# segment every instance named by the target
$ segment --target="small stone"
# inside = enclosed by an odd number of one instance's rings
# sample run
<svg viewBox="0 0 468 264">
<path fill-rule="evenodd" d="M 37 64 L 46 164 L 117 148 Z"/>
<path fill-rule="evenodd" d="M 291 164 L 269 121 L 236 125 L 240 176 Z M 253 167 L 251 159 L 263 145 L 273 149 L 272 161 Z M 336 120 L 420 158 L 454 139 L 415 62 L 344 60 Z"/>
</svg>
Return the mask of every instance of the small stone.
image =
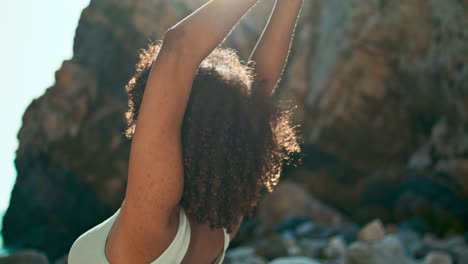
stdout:
<svg viewBox="0 0 468 264">
<path fill-rule="evenodd" d="M 349 248 L 347 253 L 346 262 L 348 264 L 407 264 L 411 263 L 408 259 L 406 255 L 400 240 L 396 236 L 390 235 L 381 240 L 374 242 L 361 242 L 359 241 L 352 244 Z"/>
<path fill-rule="evenodd" d="M 241 247 L 229 250 L 226 253 L 225 259 L 223 263 L 228 264 L 235 264 L 239 263 L 252 264 L 266 264 L 266 261 L 262 258 L 256 255 L 255 253 L 255 249 L 254 248 L 245 246 L 246 247 Z"/>
<path fill-rule="evenodd" d="M 269 262 L 269 264 L 320 264 L 320 262 L 318 262 L 312 259 L 304 257 L 282 257 Z"/>
<path fill-rule="evenodd" d="M 460 247 L 458 247 L 455 251 L 457 263 L 462 264 L 468 264 L 468 246 L 464 245 L 466 246 Z"/>
<path fill-rule="evenodd" d="M 289 232 L 297 229 L 298 227 L 299 226 L 308 221 L 307 219 L 303 218 L 288 218 L 277 225 L 274 229 L 275 233 Z"/>
<path fill-rule="evenodd" d="M 13 253 L 10 255 L 5 257 L 1 257 L 0 260 L 0 264 L 48 264 L 49 262 L 47 258 L 44 254 L 41 253 L 33 250 L 23 250 L 25 251 L 20 251 Z"/>
<path fill-rule="evenodd" d="M 283 240 L 287 250 L 289 256 L 296 256 L 300 255 L 301 251 L 301 250 L 297 243 L 296 239 L 293 234 L 294 233 L 288 232 L 284 232 L 286 233 L 281 234 L 281 236 Z"/>
<path fill-rule="evenodd" d="M 441 252 L 430 252 L 426 257 L 424 261 L 424 264 L 452 264 L 452 260 L 451 256 Z"/>
<path fill-rule="evenodd" d="M 362 229 L 358 234 L 358 240 L 364 242 L 369 242 L 378 241 L 383 239 L 385 235 L 385 230 L 381 220 L 377 219 L 368 224 L 364 227 Z"/>
<path fill-rule="evenodd" d="M 227 257 L 237 258 L 241 258 L 247 256 L 255 255 L 255 249 L 251 247 L 247 247 L 247 246 L 245 247 L 240 247 L 233 249 L 227 251 L 226 254 Z"/>
<path fill-rule="evenodd" d="M 277 234 L 272 234 L 257 241 L 255 247 L 256 254 L 267 259 L 273 259 L 284 256 L 288 256 L 288 246 L 286 242 L 283 237 Z"/>
<path fill-rule="evenodd" d="M 317 225 L 312 222 L 308 221 L 300 225 L 296 228 L 296 234 L 299 236 L 307 236 L 307 235 L 312 233 L 316 227 L 316 226 Z"/>
<path fill-rule="evenodd" d="M 398 233 L 397 235 L 402 242 L 407 253 L 411 256 L 416 256 L 423 250 L 423 246 L 421 236 L 417 233 L 409 229 L 405 229 Z M 425 254 L 423 254 L 419 257 L 425 256 Z"/>
<path fill-rule="evenodd" d="M 320 257 L 320 253 L 327 245 L 328 241 L 324 239 L 311 239 L 305 238 L 298 241 L 298 245 L 300 246 L 301 250 L 301 255 L 303 256 L 315 258 L 319 258 Z"/>
<path fill-rule="evenodd" d="M 414 169 L 424 169 L 430 166 L 432 162 L 432 158 L 430 154 L 431 145 L 428 144 L 424 146 L 410 157 L 408 165 L 409 168 Z"/>
<path fill-rule="evenodd" d="M 340 237 L 336 236 L 338 237 L 335 237 L 331 238 L 328 244 L 323 250 L 323 257 L 327 259 L 339 259 L 344 257 L 346 253 L 346 244 L 344 240 Z"/>
</svg>

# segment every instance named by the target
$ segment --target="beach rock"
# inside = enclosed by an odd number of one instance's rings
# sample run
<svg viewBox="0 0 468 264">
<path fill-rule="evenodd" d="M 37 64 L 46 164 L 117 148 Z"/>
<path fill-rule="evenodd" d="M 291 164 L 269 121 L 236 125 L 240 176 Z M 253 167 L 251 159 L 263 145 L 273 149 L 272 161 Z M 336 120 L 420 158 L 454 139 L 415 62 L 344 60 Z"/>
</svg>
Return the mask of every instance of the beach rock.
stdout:
<svg viewBox="0 0 468 264">
<path fill-rule="evenodd" d="M 453 263 L 468 263 L 468 246 L 466 241 L 463 236 L 455 236 L 444 239 L 437 238 L 433 235 L 428 234 L 424 236 L 421 242 L 422 246 L 419 252 L 419 256 L 425 256 L 430 254 L 433 252 L 441 252 L 447 254 L 452 257 Z"/>
<path fill-rule="evenodd" d="M 11 255 L 4 257 L 0 257 L 0 264 L 49 264 L 48 258 L 44 254 L 37 251 L 31 250 L 26 250 L 22 251 L 19 251 L 11 254 Z"/>
<path fill-rule="evenodd" d="M 323 249 L 327 246 L 328 242 L 326 239 L 317 239 L 302 238 L 298 239 L 297 244 L 300 249 L 300 254 L 296 255 L 307 257 L 314 258 L 322 258 L 322 253 Z"/>
<path fill-rule="evenodd" d="M 330 225 L 341 225 L 345 223 L 345 218 L 340 214 L 313 197 L 302 187 L 295 183 L 288 181 L 283 181 L 275 190 L 275 191 L 264 196 L 264 197 L 260 202 L 258 210 L 258 216 L 265 229 L 270 230 L 287 219 L 306 219 L 321 223 L 326 223 Z"/>
<path fill-rule="evenodd" d="M 288 245 L 284 238 L 281 235 L 273 233 L 256 242 L 255 248 L 256 254 L 269 260 L 288 255 Z"/>
<path fill-rule="evenodd" d="M 358 234 L 358 237 L 359 241 L 365 242 L 369 242 L 378 241 L 383 239 L 385 235 L 385 231 L 384 227 L 382 223 L 379 219 L 377 219 L 368 224 L 364 227 L 362 229 Z"/>
<path fill-rule="evenodd" d="M 362 223 L 378 218 L 385 220 L 404 220 L 415 216 L 424 219 L 439 232 L 445 232 L 451 229 L 461 232 L 468 230 L 468 210 L 466 205 L 467 189 L 466 164 L 468 121 L 468 90 L 464 88 L 468 78 L 468 53 L 466 30 L 468 15 L 466 2 L 454 0 L 444 1 L 415 0 L 379 1 L 345 1 L 334 0 L 313 2 L 318 11 L 307 10 L 310 17 L 318 14 L 318 18 L 304 21 L 303 28 L 312 28 L 309 37 L 299 36 L 300 41 L 294 44 L 301 55 L 291 61 L 290 75 L 286 75 L 281 91 L 285 98 L 291 99 L 298 107 L 297 119 L 301 121 L 305 142 L 311 145 L 312 151 L 306 151 L 305 167 L 294 170 L 292 178 L 304 185 L 314 196 L 347 212 Z M 299 76 L 308 76 L 307 81 L 298 81 Z"/>
<path fill-rule="evenodd" d="M 424 263 L 425 264 L 452 264 L 452 261 L 451 256 L 444 253 L 436 252 L 432 252 L 425 258 Z"/>
<path fill-rule="evenodd" d="M 266 264 L 266 261 L 264 259 L 260 257 L 255 254 L 255 249 L 251 247 L 241 247 L 233 249 L 227 251 L 225 257 L 225 259 L 223 263 L 230 264 L 244 263 L 247 264 Z"/>
<path fill-rule="evenodd" d="M 314 260 L 309 258 L 301 257 L 284 257 L 282 258 L 278 258 L 268 263 L 271 264 L 320 264 L 320 262 Z"/>
<path fill-rule="evenodd" d="M 425 254 L 421 254 L 423 247 L 422 239 L 421 235 L 411 230 L 402 230 L 396 234 L 402 243 L 408 255 L 414 258 L 420 258 L 424 256 L 425 256 Z"/>
<path fill-rule="evenodd" d="M 465 246 L 464 248 L 461 247 L 455 250 L 456 257 L 457 263 L 462 264 L 468 264 L 468 247 Z"/>
<path fill-rule="evenodd" d="M 405 254 L 403 247 L 400 241 L 397 237 L 393 236 L 387 236 L 382 240 L 374 242 L 355 242 L 349 247 L 346 260 L 348 264 L 394 264 L 396 263 L 401 264 L 409 264 L 411 263 Z"/>
<path fill-rule="evenodd" d="M 296 227 L 295 231 L 298 236 L 308 236 L 310 235 L 319 228 L 316 224 L 310 221 L 307 221 Z"/>
<path fill-rule="evenodd" d="M 340 259 L 345 257 L 346 256 L 347 248 L 345 241 L 340 237 L 335 237 L 331 238 L 328 244 L 323 250 L 322 254 L 325 259 Z"/>
</svg>

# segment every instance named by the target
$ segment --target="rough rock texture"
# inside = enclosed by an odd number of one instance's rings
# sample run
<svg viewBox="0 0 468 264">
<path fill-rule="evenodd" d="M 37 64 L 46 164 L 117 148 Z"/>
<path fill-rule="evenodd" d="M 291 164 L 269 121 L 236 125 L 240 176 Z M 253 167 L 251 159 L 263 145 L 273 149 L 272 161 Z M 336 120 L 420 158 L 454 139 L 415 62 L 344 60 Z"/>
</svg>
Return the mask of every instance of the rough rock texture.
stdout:
<svg viewBox="0 0 468 264">
<path fill-rule="evenodd" d="M 305 142 L 313 145 L 308 150 L 304 165 L 292 173 L 295 180 L 302 182 L 319 198 L 336 205 L 360 221 L 367 221 L 378 216 L 387 221 L 416 217 L 422 218 L 437 230 L 466 230 L 468 221 L 467 163 L 468 157 L 468 31 L 468 5 L 466 1 L 407 0 L 387 1 L 357 0 L 348 1 L 333 0 L 329 1 L 312 1 L 318 9 L 307 12 L 318 17 L 306 19 L 295 45 L 294 58 L 281 88 L 281 95 L 299 105 L 298 121 L 302 123 Z"/>
<path fill-rule="evenodd" d="M 468 87 L 468 3 L 463 0 L 306 0 L 288 67 L 277 95 L 298 105 L 296 120 L 302 127 L 304 139 L 304 165 L 287 173 L 287 177 L 302 184 L 316 197 L 336 206 L 356 220 L 365 221 L 379 217 L 386 221 L 420 218 L 438 231 L 460 231 L 468 229 Z M 90 6 L 84 10 L 76 34 L 73 59 L 65 62 L 56 75 L 56 84 L 31 103 L 23 117 L 23 126 L 17 135 L 20 141 L 16 162 L 18 177 L 3 225 L 4 245 L 14 248 L 36 248 L 46 252 L 53 259 L 63 256 L 77 236 L 112 213 L 120 204 L 125 186 L 129 148 L 129 142 L 123 137 L 126 97 L 123 88 L 132 73 L 139 49 L 144 47 L 149 39 L 158 41 L 164 31 L 206 0 L 91 0 Z M 245 19 L 226 44 L 237 49 L 245 59 L 253 46 L 273 1 L 264 1 Z"/>
</svg>

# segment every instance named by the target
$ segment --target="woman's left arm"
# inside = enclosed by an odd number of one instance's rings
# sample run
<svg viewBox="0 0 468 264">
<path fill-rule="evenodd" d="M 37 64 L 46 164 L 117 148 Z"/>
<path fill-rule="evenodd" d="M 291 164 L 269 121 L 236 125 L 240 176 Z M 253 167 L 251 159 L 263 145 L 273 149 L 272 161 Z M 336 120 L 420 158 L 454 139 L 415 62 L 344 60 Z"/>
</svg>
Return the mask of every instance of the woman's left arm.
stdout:
<svg viewBox="0 0 468 264">
<path fill-rule="evenodd" d="M 261 89 L 261 92 L 267 95 L 272 95 L 277 84 L 280 78 L 287 60 L 299 14 L 304 0 L 276 0 L 276 2 L 268 22 L 248 61 L 253 61 L 255 66 L 255 72 L 256 76 L 255 81 L 258 85 L 257 89 Z"/>
</svg>

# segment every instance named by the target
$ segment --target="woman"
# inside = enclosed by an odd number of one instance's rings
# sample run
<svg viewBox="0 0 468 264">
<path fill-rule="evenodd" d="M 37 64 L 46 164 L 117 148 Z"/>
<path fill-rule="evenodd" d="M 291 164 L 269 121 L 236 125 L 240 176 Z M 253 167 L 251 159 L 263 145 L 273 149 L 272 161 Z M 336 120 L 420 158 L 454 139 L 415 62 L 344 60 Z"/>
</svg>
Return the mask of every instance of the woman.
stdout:
<svg viewBox="0 0 468 264">
<path fill-rule="evenodd" d="M 283 162 L 291 152 L 299 152 L 296 134 L 289 121 L 290 111 L 279 108 L 271 95 L 280 77 L 287 58 L 294 29 L 303 0 L 278 0 L 268 24 L 249 61 L 254 63 L 245 66 L 233 50 L 216 48 L 240 19 L 259 0 L 212 0 L 167 31 L 161 44 L 151 45 L 142 53 L 135 75 L 126 87 L 129 97 L 129 109 L 126 116 L 129 125 L 127 136 L 132 139 L 126 196 L 119 210 L 111 217 L 79 237 L 70 250 L 69 264 L 86 263 L 174 263 L 195 264 L 222 263 L 226 249 L 236 233 L 244 215 L 251 213 L 265 187 L 269 190 L 278 182 Z"/>
</svg>

